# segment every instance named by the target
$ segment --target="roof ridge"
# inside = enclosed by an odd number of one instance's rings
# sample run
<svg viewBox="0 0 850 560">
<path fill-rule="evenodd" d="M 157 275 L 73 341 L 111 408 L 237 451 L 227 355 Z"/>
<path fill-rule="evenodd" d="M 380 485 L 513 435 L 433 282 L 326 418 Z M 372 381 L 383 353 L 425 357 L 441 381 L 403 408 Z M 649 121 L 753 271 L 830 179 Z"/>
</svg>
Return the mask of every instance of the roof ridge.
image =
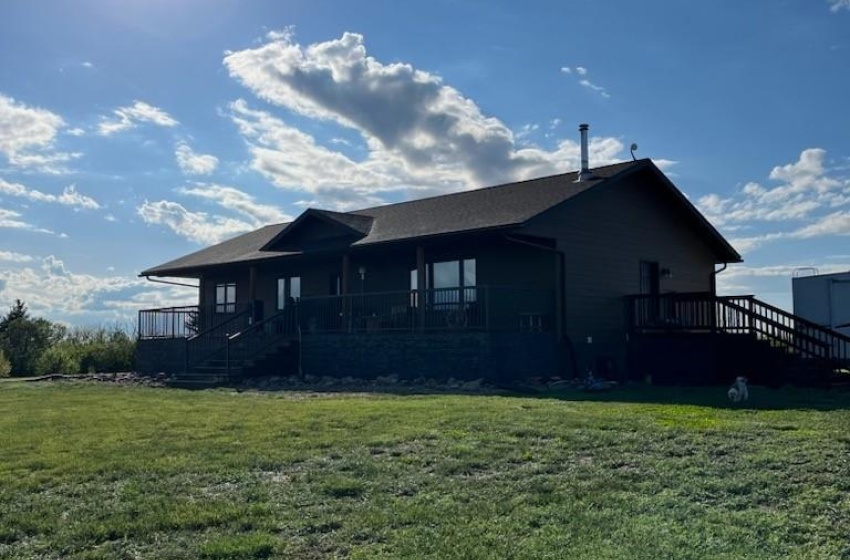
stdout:
<svg viewBox="0 0 850 560">
<path fill-rule="evenodd" d="M 462 195 L 467 193 L 485 191 L 513 186 L 571 175 L 578 175 L 579 170 L 526 179 L 522 180 L 453 192 L 421 198 L 385 204 L 345 212 L 345 214 L 359 215 L 357 213 L 364 212 L 389 206 L 397 206 L 425 201 Z M 648 157 L 634 160 L 617 162 L 593 168 L 591 170 L 600 170 L 624 164 L 633 164 L 645 161 L 650 161 Z M 592 180 L 601 181 L 607 180 L 611 177 L 595 178 Z"/>
</svg>

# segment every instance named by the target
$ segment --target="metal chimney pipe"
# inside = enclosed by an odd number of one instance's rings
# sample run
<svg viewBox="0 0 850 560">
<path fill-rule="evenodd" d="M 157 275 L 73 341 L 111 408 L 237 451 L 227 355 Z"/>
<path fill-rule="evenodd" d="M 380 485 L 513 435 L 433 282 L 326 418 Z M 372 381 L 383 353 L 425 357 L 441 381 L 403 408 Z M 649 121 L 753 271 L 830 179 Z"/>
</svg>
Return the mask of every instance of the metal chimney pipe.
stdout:
<svg viewBox="0 0 850 560">
<path fill-rule="evenodd" d="M 580 175 L 586 174 L 589 170 L 588 143 L 588 136 L 589 124 L 580 124 L 579 129 L 581 140 L 581 164 Z"/>
<path fill-rule="evenodd" d="M 579 129 L 581 140 L 581 167 L 576 181 L 579 182 L 591 180 L 596 178 L 590 171 L 589 165 L 588 144 L 588 136 L 589 124 L 580 124 Z"/>
</svg>

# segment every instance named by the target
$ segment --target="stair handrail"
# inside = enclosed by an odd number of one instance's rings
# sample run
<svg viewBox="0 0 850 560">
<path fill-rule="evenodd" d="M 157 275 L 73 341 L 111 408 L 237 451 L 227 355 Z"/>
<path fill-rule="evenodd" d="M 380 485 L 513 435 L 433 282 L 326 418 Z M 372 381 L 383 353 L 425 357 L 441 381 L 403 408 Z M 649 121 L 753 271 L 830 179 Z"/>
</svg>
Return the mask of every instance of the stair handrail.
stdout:
<svg viewBox="0 0 850 560">
<path fill-rule="evenodd" d="M 665 331 L 678 329 L 693 330 L 707 329 L 731 333 L 758 333 L 775 342 L 779 342 L 802 355 L 833 360 L 837 366 L 850 367 L 850 337 L 762 301 L 753 295 L 719 296 L 709 293 L 697 292 L 653 295 L 647 294 L 628 296 L 627 318 L 629 329 L 661 330 Z M 673 306 L 665 306 L 662 301 L 669 301 Z M 682 324 L 677 321 L 684 318 Z M 679 310 L 680 305 L 686 306 Z M 680 316 L 682 310 L 685 314 Z"/>
<path fill-rule="evenodd" d="M 843 341 L 850 343 L 850 336 L 848 336 L 804 318 L 767 303 L 752 296 L 745 296 L 757 305 L 764 307 L 771 311 L 787 317 L 795 321 L 795 324 L 800 324 L 813 329 L 823 331 L 831 336 Z M 721 296 L 724 297 L 735 297 L 733 296 Z"/>
<path fill-rule="evenodd" d="M 827 349 L 831 346 L 826 342 L 803 331 L 796 330 L 782 323 L 775 320 L 759 314 L 751 309 L 749 309 L 738 304 L 726 301 L 722 304 L 741 312 L 747 315 L 751 322 L 745 328 L 751 331 L 760 333 L 768 337 L 786 342 L 795 338 L 802 338 L 822 349 Z M 776 328 L 776 330 L 788 335 L 788 339 L 781 339 L 772 333 L 753 324 L 755 322 L 762 322 Z M 816 354 L 796 345 L 793 346 L 803 352 L 813 355 L 817 355 Z"/>
<path fill-rule="evenodd" d="M 237 322 L 243 322 L 248 315 L 249 317 L 253 309 L 249 306 L 235 313 L 233 316 L 186 339 L 186 362 L 185 366 L 186 372 L 199 363 L 218 352 L 226 349 L 226 339 Z M 211 348 L 201 349 L 202 355 L 198 356 L 196 348 L 204 343 Z M 223 339 L 220 344 L 214 344 L 219 338 Z M 217 335 L 224 335 L 220 337 Z"/>
<path fill-rule="evenodd" d="M 758 299 L 753 296 L 718 296 L 717 301 L 746 314 L 751 321 L 759 321 L 767 323 L 788 335 L 787 339 L 782 339 L 751 324 L 750 329 L 786 343 L 802 354 L 806 354 L 813 357 L 829 359 L 839 363 L 845 363 L 850 361 L 850 337 L 788 312 Z M 789 322 L 793 322 L 793 326 L 785 324 L 767 316 L 763 311 L 768 311 L 775 314 Z M 804 339 L 818 348 L 820 352 L 815 351 L 811 348 L 797 343 L 798 339 Z M 751 306 L 746 307 L 731 300 L 747 300 Z"/>
<path fill-rule="evenodd" d="M 255 322 L 246 328 L 226 337 L 225 344 L 225 355 L 228 377 L 230 377 L 231 366 L 234 359 L 234 351 L 232 344 L 240 339 L 248 336 L 249 334 L 263 331 L 267 325 L 274 323 L 282 318 L 291 317 L 294 325 L 298 325 L 298 305 L 294 304 L 293 309 L 284 309 L 260 321 Z M 294 336 L 296 332 L 290 332 L 287 330 L 284 334 L 272 337 L 271 341 L 266 344 L 251 348 L 244 352 L 237 359 L 243 362 L 264 349 L 272 345 L 275 341 L 280 340 L 288 336 Z M 247 341 L 259 339 L 255 337 Z M 293 325 L 284 325 L 285 328 Z"/>
</svg>

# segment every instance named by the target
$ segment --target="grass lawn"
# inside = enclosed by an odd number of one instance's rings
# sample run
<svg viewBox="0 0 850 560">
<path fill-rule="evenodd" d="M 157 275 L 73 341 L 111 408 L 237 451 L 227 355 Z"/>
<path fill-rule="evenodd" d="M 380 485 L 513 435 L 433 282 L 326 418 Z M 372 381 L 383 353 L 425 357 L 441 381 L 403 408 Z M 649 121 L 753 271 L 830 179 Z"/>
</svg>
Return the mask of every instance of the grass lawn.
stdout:
<svg viewBox="0 0 850 560">
<path fill-rule="evenodd" d="M 235 559 L 239 558 L 628 559 L 850 558 L 850 393 L 753 390 L 748 408 L 731 408 L 720 389 L 624 389 L 593 401 L 583 394 L 546 398 L 447 395 L 411 396 L 338 394 L 240 393 L 223 390 L 197 392 L 77 383 L 13 383 L 0 383 L 0 558 L 184 558 Z"/>
</svg>

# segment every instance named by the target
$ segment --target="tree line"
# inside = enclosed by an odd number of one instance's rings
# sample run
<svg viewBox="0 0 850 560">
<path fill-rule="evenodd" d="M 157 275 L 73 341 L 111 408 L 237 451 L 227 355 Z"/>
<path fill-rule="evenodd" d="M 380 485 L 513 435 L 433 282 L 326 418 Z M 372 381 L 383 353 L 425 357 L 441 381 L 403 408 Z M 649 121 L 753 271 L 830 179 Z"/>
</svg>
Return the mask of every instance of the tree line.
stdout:
<svg viewBox="0 0 850 560">
<path fill-rule="evenodd" d="M 56 373 L 70 374 L 133 371 L 135 354 L 135 338 L 117 326 L 111 327 L 69 327 L 46 319 L 31 316 L 24 301 L 18 300 L 0 320 L 0 377 L 40 375 Z"/>
</svg>

